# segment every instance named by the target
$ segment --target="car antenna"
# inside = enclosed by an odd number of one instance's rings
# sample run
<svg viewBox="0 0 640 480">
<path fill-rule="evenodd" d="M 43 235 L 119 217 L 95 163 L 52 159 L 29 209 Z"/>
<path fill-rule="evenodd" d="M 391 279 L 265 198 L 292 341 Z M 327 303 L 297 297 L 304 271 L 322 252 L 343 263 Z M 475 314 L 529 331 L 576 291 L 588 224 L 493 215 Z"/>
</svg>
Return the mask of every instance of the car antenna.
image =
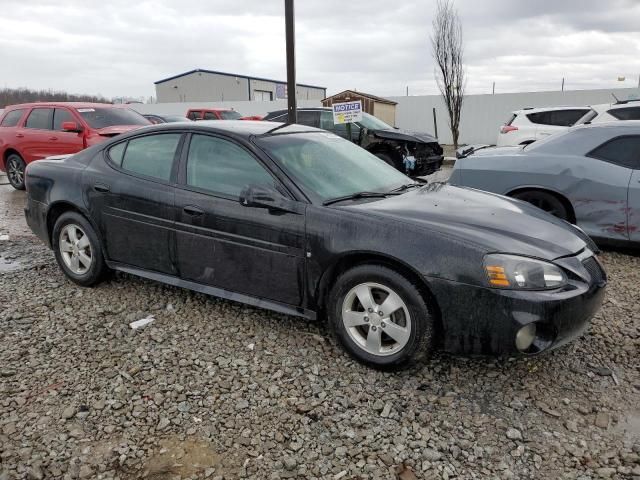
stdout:
<svg viewBox="0 0 640 480">
<path fill-rule="evenodd" d="M 616 101 L 616 103 L 619 103 L 620 101 L 617 97 L 612 91 L 611 94 Z"/>
</svg>

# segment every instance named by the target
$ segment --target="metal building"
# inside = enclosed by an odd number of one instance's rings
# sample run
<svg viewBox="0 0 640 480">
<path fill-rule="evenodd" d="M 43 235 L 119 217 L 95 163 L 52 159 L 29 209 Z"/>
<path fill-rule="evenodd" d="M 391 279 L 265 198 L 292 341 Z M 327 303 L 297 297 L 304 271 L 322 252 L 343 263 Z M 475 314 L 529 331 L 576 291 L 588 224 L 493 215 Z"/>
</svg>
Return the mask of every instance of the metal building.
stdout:
<svg viewBox="0 0 640 480">
<path fill-rule="evenodd" d="M 176 102 L 247 101 L 251 100 L 268 101 L 287 98 L 287 88 L 286 81 L 280 81 L 229 73 L 200 69 L 196 69 L 164 79 L 155 82 L 157 102 L 162 103 Z M 302 84 L 297 84 L 297 98 L 303 100 L 322 100 L 326 95 L 326 88 Z"/>
</svg>

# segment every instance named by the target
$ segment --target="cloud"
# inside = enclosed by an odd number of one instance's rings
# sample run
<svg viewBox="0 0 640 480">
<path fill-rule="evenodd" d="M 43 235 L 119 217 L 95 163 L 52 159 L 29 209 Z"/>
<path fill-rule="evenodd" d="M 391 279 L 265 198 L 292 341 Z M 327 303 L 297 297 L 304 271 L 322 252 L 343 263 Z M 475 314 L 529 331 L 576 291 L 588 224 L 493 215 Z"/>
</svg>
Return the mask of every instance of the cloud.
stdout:
<svg viewBox="0 0 640 480">
<path fill-rule="evenodd" d="M 63 89 L 75 93 L 100 93 L 107 96 L 154 96 L 153 81 L 197 67 L 279 79 L 286 79 L 283 4 L 281 0 L 195 1 L 177 3 L 169 0 L 141 1 L 51 0 L 3 0 L 3 25 L 0 31 L 0 63 L 3 67 L 3 86 Z M 532 2 L 505 0 L 457 0 L 456 7 L 463 23 L 468 77 L 467 93 L 489 93 L 495 80 L 497 92 L 558 89 L 564 76 L 568 88 L 599 88 L 636 85 L 640 69 L 640 2 L 633 0 L 539 0 Z M 435 1 L 391 3 L 387 1 L 349 2 L 330 0 L 320 2 L 296 1 L 297 71 L 299 82 L 327 86 L 332 93 L 349 87 L 382 95 L 402 95 L 408 85 L 411 94 L 437 93 L 429 39 Z M 616 81 L 619 75 L 630 79 L 623 84 Z"/>
</svg>

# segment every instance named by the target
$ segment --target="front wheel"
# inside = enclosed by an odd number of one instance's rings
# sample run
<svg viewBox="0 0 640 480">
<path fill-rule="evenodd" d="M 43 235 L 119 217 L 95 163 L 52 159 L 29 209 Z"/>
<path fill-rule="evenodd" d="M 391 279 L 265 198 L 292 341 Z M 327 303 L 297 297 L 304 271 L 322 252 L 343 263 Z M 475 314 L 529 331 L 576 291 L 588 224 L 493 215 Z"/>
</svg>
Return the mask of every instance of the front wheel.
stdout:
<svg viewBox="0 0 640 480">
<path fill-rule="evenodd" d="M 6 166 L 6 171 L 9 182 L 12 186 L 14 188 L 18 190 L 25 190 L 24 173 L 26 165 L 22 158 L 16 154 L 12 154 L 8 156 Z"/>
<path fill-rule="evenodd" d="M 361 265 L 345 272 L 338 279 L 329 297 L 328 313 L 330 322 L 337 337 L 348 352 L 357 360 L 374 367 L 388 367 L 399 366 L 417 360 L 431 351 L 435 338 L 433 316 L 427 303 L 415 284 L 393 270 L 379 265 Z"/>
<path fill-rule="evenodd" d="M 570 217 L 568 209 L 560 199 L 554 195 L 548 192 L 531 190 L 532 191 L 526 191 L 514 194 L 513 197 L 514 198 L 527 202 L 561 219 L 569 221 Z"/>
<path fill-rule="evenodd" d="M 93 286 L 103 278 L 108 269 L 104 261 L 101 245 L 96 233 L 90 223 L 81 215 L 75 212 L 68 212 L 61 215 L 55 223 L 52 236 L 52 244 L 56 259 L 60 267 L 69 279 L 82 286 Z"/>
</svg>

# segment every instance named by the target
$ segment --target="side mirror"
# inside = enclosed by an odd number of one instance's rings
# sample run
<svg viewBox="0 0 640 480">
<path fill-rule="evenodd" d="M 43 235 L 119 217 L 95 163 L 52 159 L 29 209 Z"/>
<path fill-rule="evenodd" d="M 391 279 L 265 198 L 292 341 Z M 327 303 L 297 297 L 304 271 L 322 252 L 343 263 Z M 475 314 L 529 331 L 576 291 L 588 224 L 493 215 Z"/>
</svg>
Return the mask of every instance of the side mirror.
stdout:
<svg viewBox="0 0 640 480">
<path fill-rule="evenodd" d="M 76 123 L 77 122 L 68 121 L 62 123 L 62 130 L 66 132 L 72 132 L 79 133 L 83 131 L 83 128 Z"/>
<path fill-rule="evenodd" d="M 279 192 L 272 188 L 254 185 L 247 185 L 242 191 L 240 195 L 239 201 L 244 207 L 262 208 L 266 208 L 273 211 L 277 211 L 293 213 L 299 213 L 298 203 L 287 198 Z"/>
</svg>

